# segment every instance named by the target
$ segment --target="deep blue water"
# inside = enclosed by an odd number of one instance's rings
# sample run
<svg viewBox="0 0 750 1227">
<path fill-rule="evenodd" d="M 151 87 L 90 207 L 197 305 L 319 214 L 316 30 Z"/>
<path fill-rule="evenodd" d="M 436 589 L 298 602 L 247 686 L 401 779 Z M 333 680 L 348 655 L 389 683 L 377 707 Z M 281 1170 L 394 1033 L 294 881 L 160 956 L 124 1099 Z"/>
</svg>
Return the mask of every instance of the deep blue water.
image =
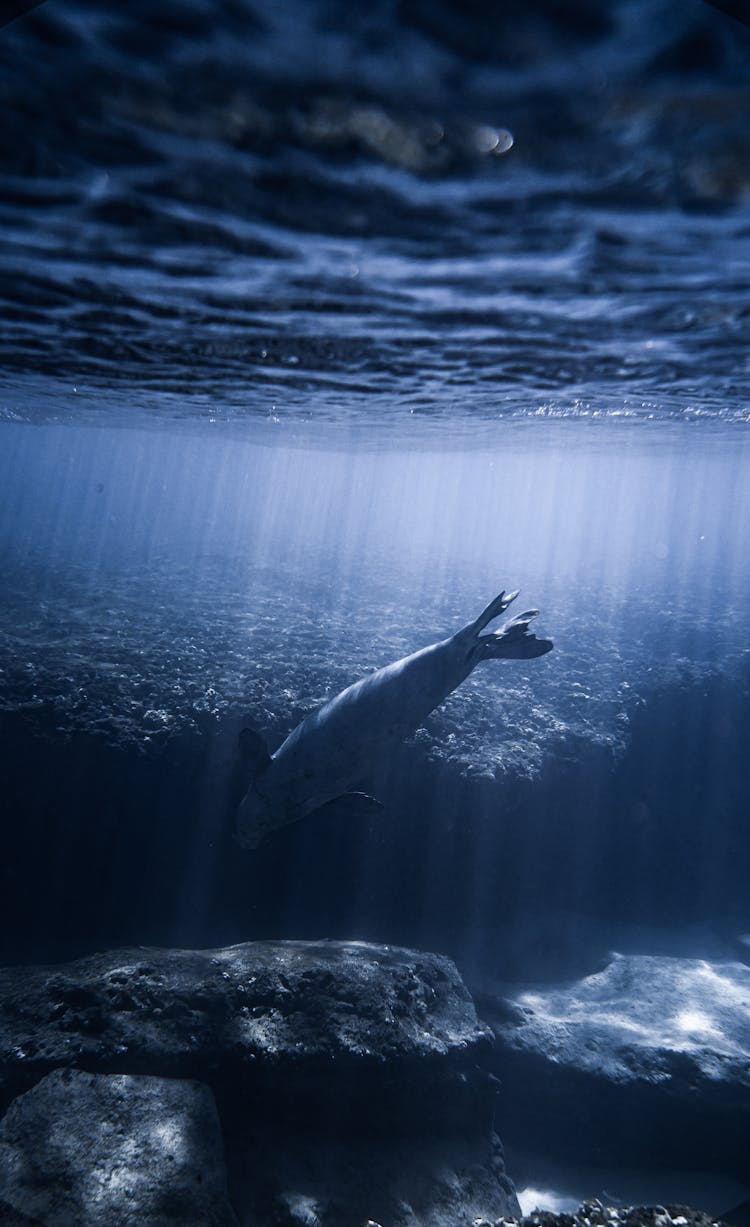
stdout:
<svg viewBox="0 0 750 1227">
<path fill-rule="evenodd" d="M 112 940 L 228 938 L 258 931 L 332 929 L 473 948 L 517 907 L 596 911 L 618 873 L 629 884 L 617 922 L 747 926 L 744 796 L 748 650 L 747 335 L 750 258 L 745 101 L 750 32 L 704 4 L 638 0 L 608 6 L 376 4 L 363 13 L 321 4 L 182 3 L 159 7 L 49 2 L 2 29 L 3 154 L 0 223 L 3 298 L 0 487 L 0 700 L 13 777 L 4 957 L 42 956 L 51 937 L 40 895 L 61 913 L 54 941 L 74 949 Z M 502 586 L 520 586 L 558 646 L 545 661 L 483 667 L 415 735 L 386 785 L 390 803 L 377 829 L 337 831 L 316 861 L 316 829 L 286 832 L 256 858 L 235 858 L 225 804 L 239 727 L 248 719 L 276 745 L 304 713 L 359 675 L 457 629 Z M 519 846 L 500 895 L 482 843 Z M 453 863 L 452 843 L 463 845 L 465 886 L 453 897 L 442 877 Z M 639 736 L 654 760 L 646 788 L 635 762 Z M 679 846 L 681 869 L 661 892 L 653 887 Z M 76 864 L 62 877 L 53 867 L 61 845 Z M 130 874 L 144 876 L 138 906 L 131 906 Z M 421 885 L 393 911 L 411 874 Z"/>
<path fill-rule="evenodd" d="M 610 948 L 713 950 L 750 929 L 749 739 L 750 163 L 747 110 L 750 31 L 699 0 L 618 0 L 610 5 L 379 0 L 363 9 L 331 0 L 260 5 L 243 0 L 127 4 L 52 0 L 0 30 L 0 714 L 5 774 L 0 947 L 3 961 L 62 957 L 120 942 L 207 943 L 268 936 L 368 938 L 447 950 L 472 977 L 550 979 L 587 970 Z M 307 711 L 364 673 L 459 629 L 503 587 L 520 587 L 557 647 L 543 661 L 486 663 L 369 783 L 386 804 L 379 820 L 309 819 L 252 854 L 238 852 L 231 833 L 237 730 L 250 721 L 276 746 Z"/>
</svg>

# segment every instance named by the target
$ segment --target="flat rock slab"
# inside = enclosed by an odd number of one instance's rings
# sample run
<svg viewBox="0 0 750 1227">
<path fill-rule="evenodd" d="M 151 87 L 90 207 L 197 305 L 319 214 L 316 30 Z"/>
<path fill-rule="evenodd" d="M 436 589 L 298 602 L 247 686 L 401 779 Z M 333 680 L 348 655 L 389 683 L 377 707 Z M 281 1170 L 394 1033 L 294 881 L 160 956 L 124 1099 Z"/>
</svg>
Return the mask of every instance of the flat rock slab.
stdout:
<svg viewBox="0 0 750 1227">
<path fill-rule="evenodd" d="M 172 1223 L 187 1227 L 236 1227 L 236 1220 L 228 1201 L 221 1135 L 214 1100 L 208 1088 L 195 1082 L 129 1075 L 92 1075 L 74 1069 L 53 1072 L 11 1105 L 0 1125 L 0 1218 L 59 1227 L 167 1227 Z"/>
<path fill-rule="evenodd" d="M 369 1068 L 382 1081 L 384 1068 L 393 1070 L 396 1080 L 422 1073 L 428 1082 L 442 1071 L 471 1069 L 491 1041 L 491 1032 L 478 1022 L 474 1005 L 452 961 L 438 955 L 353 942 L 252 942 L 214 950 L 124 949 L 60 965 L 0 969 L 0 1107 L 56 1067 L 76 1067 L 98 1072 L 148 1073 L 195 1078 L 224 1087 L 249 1078 L 255 1088 L 271 1086 L 278 1097 L 285 1087 L 319 1075 L 330 1087 L 338 1071 L 348 1079 Z"/>
<path fill-rule="evenodd" d="M 559 1145 L 588 1133 L 603 1150 L 609 1138 L 624 1162 L 623 1146 L 629 1144 L 656 1159 L 669 1139 L 684 1160 L 691 1145 L 703 1161 L 714 1144 L 723 1150 L 714 1157 L 731 1167 L 746 1162 L 744 1141 L 750 1129 L 750 968 L 741 963 L 649 956 L 615 956 L 604 970 L 564 986 L 529 988 L 482 1002 L 483 1015 L 491 1022 L 497 1040 L 492 1064 L 503 1082 L 500 1126 L 509 1141 L 516 1130 L 539 1141 L 539 1130 L 550 1129 Z M 737 1138 L 737 1156 L 731 1156 L 726 1137 Z"/>
</svg>

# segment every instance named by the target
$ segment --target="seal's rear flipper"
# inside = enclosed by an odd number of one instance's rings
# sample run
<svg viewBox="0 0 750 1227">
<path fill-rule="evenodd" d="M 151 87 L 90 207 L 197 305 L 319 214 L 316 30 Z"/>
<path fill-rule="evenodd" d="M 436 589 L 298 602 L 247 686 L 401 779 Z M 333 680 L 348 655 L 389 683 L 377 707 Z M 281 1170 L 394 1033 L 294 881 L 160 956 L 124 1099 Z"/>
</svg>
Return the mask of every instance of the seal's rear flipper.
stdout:
<svg viewBox="0 0 750 1227">
<path fill-rule="evenodd" d="M 482 659 L 506 658 L 511 659 L 529 659 L 543 655 L 552 650 L 553 644 L 551 640 L 539 639 L 529 632 L 529 624 L 538 614 L 538 610 L 529 610 L 519 615 L 507 623 L 500 632 L 479 637 L 482 650 Z"/>
<path fill-rule="evenodd" d="M 478 636 L 481 631 L 492 621 L 507 609 L 511 603 L 520 593 L 517 591 L 506 594 L 503 590 L 483 611 L 473 624 L 471 624 L 471 630 L 473 634 Z"/>
<path fill-rule="evenodd" d="M 552 650 L 554 645 L 551 640 L 539 639 L 533 634 L 506 641 L 503 636 L 498 636 L 498 644 L 487 646 L 483 652 L 483 659 L 505 658 L 510 659 L 529 659 L 541 656 Z"/>
<path fill-rule="evenodd" d="M 363 792 L 350 792 L 338 796 L 315 811 L 315 815 L 343 817 L 358 819 L 366 819 L 380 814 L 384 808 L 383 804 L 373 797 Z"/>
</svg>

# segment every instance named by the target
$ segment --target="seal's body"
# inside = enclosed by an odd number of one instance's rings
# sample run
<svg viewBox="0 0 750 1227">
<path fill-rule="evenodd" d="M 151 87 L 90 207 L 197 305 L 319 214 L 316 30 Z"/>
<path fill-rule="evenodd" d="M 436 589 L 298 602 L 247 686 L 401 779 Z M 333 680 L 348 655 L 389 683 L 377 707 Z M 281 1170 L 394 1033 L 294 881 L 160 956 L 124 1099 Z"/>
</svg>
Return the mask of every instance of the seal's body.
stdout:
<svg viewBox="0 0 750 1227">
<path fill-rule="evenodd" d="M 260 736 L 247 729 L 240 735 L 249 785 L 238 811 L 238 839 L 246 847 L 255 847 L 270 831 L 298 820 L 333 801 L 346 802 L 359 810 L 378 805 L 371 797 L 351 791 L 394 746 L 415 729 L 464 680 L 481 660 L 497 658 L 525 659 L 546 654 L 554 645 L 529 633 L 528 627 L 537 610 L 528 611 L 511 620 L 497 634 L 479 634 L 492 620 L 500 615 L 518 594 L 501 593 L 483 612 L 478 619 L 447 639 L 420 650 L 377 671 L 350 686 L 307 716 L 290 734 L 273 756 L 269 756 Z"/>
</svg>

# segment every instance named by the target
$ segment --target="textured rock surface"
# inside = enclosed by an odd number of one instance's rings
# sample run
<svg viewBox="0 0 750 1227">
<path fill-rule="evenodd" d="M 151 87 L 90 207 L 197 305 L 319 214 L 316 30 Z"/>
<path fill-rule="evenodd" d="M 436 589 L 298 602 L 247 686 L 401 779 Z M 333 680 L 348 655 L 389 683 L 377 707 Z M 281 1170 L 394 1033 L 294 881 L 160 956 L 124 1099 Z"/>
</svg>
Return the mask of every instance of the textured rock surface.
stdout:
<svg viewBox="0 0 750 1227">
<path fill-rule="evenodd" d="M 742 1171 L 746 1166 L 746 1140 L 750 1126 L 750 968 L 740 963 L 662 957 L 616 955 L 603 971 L 562 987 L 529 989 L 482 1003 L 483 1014 L 491 1021 L 497 1042 L 492 1062 L 503 1083 L 497 1127 L 537 1146 L 548 1130 L 557 1150 L 593 1145 L 602 1158 L 615 1151 L 622 1162 L 628 1158 L 675 1162 L 678 1167 L 695 1160 L 717 1163 L 721 1169 Z"/>
<path fill-rule="evenodd" d="M 215 1094 L 224 1139 L 230 1198 L 241 1227 L 273 1222 L 276 1227 L 341 1227 L 374 1218 L 386 1227 L 437 1227 L 438 1223 L 518 1214 L 519 1208 L 492 1125 L 497 1083 L 479 1064 L 491 1045 L 491 1032 L 478 1022 L 474 1005 L 453 963 L 442 956 L 358 943 L 261 942 L 208 951 L 125 949 L 54 967 L 7 968 L 0 971 L 0 1090 L 6 1104 L 13 1100 L 5 1119 L 7 1132 L 20 1108 L 42 1092 L 34 1082 L 122 1075 L 199 1080 Z"/>
<path fill-rule="evenodd" d="M 358 943 L 330 942 L 259 942 L 206 951 L 133 949 L 110 952 L 56 967 L 7 968 L 0 971 L 0 1097 L 7 1102 L 56 1066 L 76 1067 L 105 1072 L 149 1073 L 202 1079 L 222 1090 L 271 1088 L 278 1109 L 282 1108 L 285 1085 L 293 1085 L 294 1094 L 315 1093 L 322 1078 L 329 1098 L 340 1077 L 350 1095 L 354 1081 L 361 1079 L 365 1089 L 374 1076 L 382 1093 L 388 1089 L 390 1072 L 401 1100 L 404 1080 L 421 1084 L 427 1099 L 418 1106 L 422 1117 L 431 1100 L 430 1088 L 447 1080 L 456 1094 L 449 1104 L 445 1084 L 439 1089 L 448 1115 L 460 1107 L 477 1055 L 491 1043 L 491 1033 L 478 1022 L 474 1005 L 454 965 L 442 956 Z"/>
<path fill-rule="evenodd" d="M 232 1227 L 237 1223 L 228 1201 L 222 1143 L 214 1101 L 209 1089 L 195 1082 L 126 1075 L 91 1075 L 74 1069 L 54 1072 L 13 1103 L 0 1124 L 0 1208 L 47 1227 L 119 1227 L 137 1223 L 141 1227 L 164 1227 L 171 1223 L 192 1227 Z"/>
</svg>

